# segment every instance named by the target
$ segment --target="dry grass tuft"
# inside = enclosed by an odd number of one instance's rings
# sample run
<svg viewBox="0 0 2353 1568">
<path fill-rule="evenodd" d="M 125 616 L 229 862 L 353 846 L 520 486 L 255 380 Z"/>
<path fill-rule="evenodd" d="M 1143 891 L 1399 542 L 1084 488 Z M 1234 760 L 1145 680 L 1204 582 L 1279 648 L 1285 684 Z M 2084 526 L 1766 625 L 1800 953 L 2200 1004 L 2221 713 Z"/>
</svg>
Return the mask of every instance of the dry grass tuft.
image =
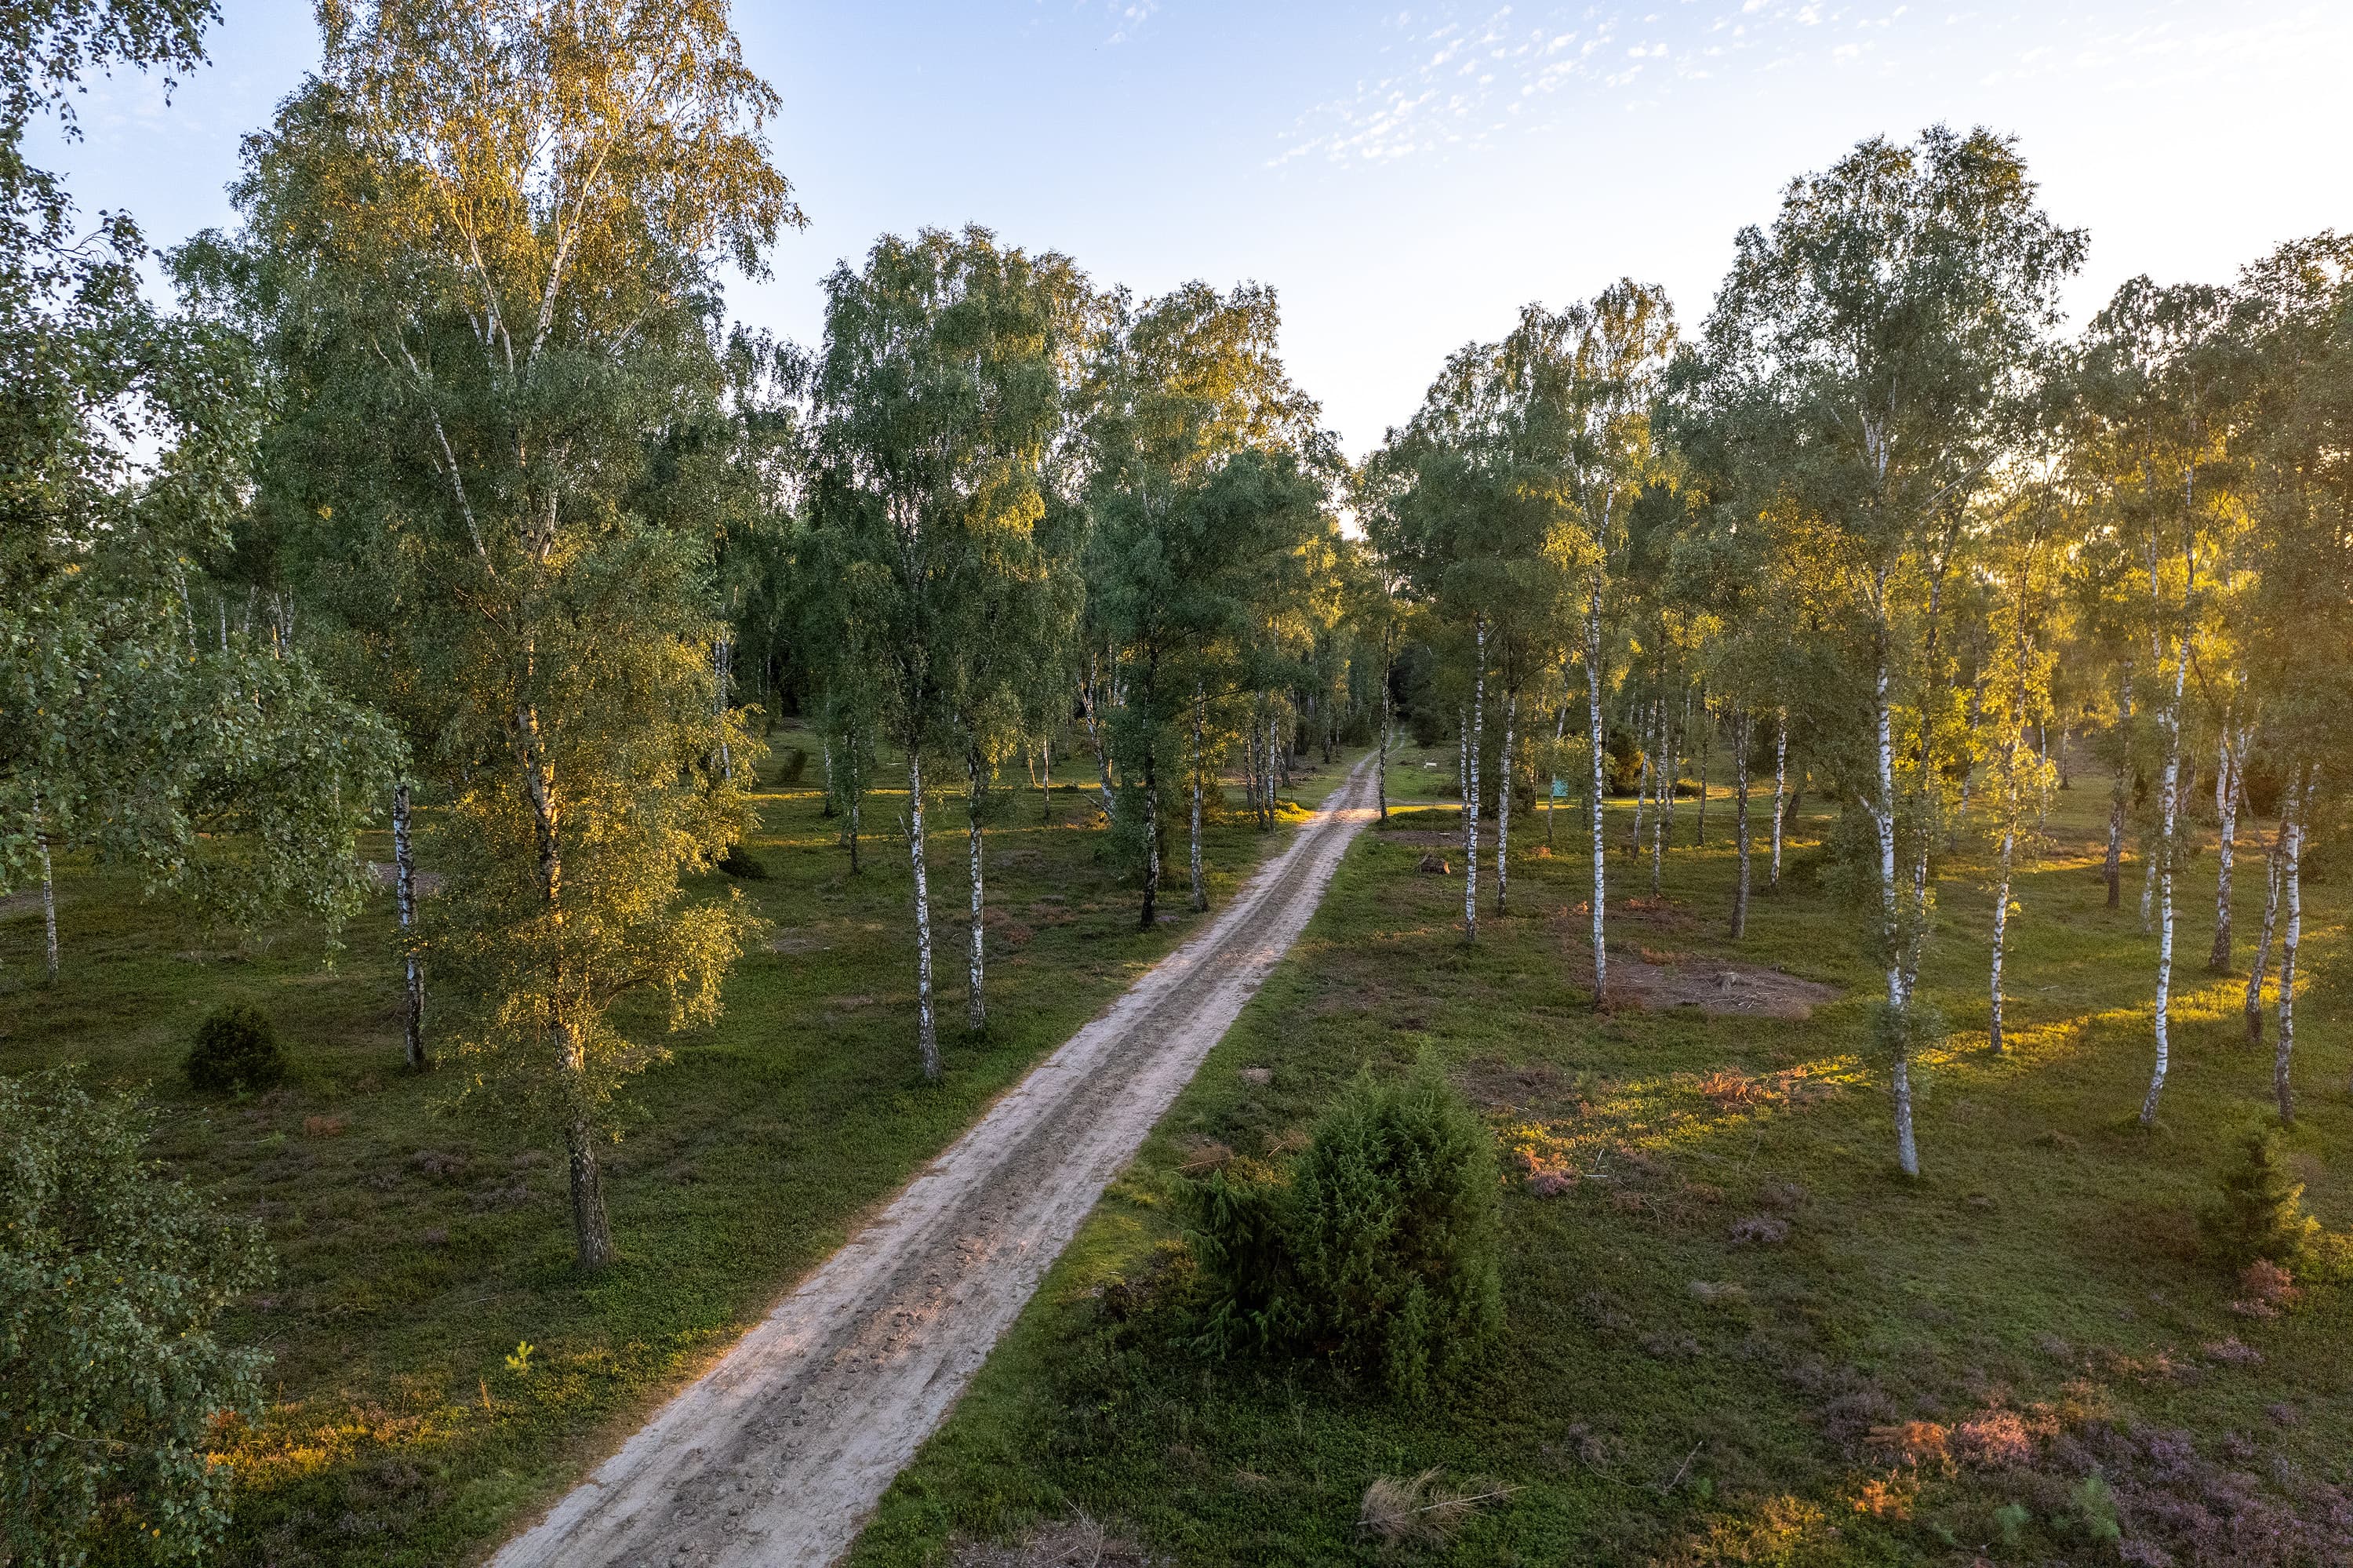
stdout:
<svg viewBox="0 0 2353 1568">
<path fill-rule="evenodd" d="M 1454 1489 L 1440 1484 L 1440 1470 L 1432 1467 L 1411 1478 L 1377 1477 L 1366 1489 L 1360 1507 L 1359 1530 L 1387 1542 L 1439 1545 L 1451 1540 L 1453 1531 L 1482 1503 L 1508 1496 L 1513 1488 Z"/>
</svg>

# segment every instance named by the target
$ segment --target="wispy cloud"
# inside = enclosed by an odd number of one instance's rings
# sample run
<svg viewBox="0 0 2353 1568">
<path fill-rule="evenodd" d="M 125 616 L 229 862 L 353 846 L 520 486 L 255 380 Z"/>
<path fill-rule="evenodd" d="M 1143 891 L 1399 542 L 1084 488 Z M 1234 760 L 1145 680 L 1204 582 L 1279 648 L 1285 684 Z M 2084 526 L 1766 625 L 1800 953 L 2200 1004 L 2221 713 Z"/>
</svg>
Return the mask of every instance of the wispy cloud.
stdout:
<svg viewBox="0 0 2353 1568">
<path fill-rule="evenodd" d="M 2284 8 L 2274 0 L 2043 0 L 1950 9 L 1875 0 L 1651 0 L 1652 10 L 1631 5 L 1451 7 L 1396 13 L 1383 20 L 1366 69 L 1345 88 L 1315 103 L 1279 133 L 1269 167 L 1311 159 L 1345 165 L 1471 154 L 1555 128 L 1564 111 L 1609 99 L 1630 110 L 1656 105 L 1692 85 L 1739 77 L 1764 78 L 1805 60 L 1875 74 L 1920 68 L 1959 30 L 2020 40 L 2014 61 L 1985 79 L 2095 76 L 2104 87 L 2125 91 L 2230 77 L 2344 33 L 2341 10 L 2316 0 Z"/>
<path fill-rule="evenodd" d="M 1109 0 L 1105 9 L 1112 13 L 1114 22 L 1113 29 L 1105 40 L 1106 45 L 1114 46 L 1130 40 L 1159 8 L 1158 0 Z"/>
</svg>

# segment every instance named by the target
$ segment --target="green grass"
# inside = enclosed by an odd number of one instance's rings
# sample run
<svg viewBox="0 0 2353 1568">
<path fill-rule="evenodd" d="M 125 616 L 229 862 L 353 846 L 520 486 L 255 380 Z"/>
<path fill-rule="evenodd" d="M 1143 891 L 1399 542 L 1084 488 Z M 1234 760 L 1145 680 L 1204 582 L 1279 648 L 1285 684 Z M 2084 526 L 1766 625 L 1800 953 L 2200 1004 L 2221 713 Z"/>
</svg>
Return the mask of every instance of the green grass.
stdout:
<svg viewBox="0 0 2353 1568">
<path fill-rule="evenodd" d="M 13 899 L 0 918 L 0 1072 L 79 1061 L 96 1082 L 148 1086 L 161 1107 L 157 1153 L 268 1226 L 280 1278 L 226 1328 L 274 1353 L 266 1419 L 227 1443 L 241 1481 L 230 1563 L 447 1565 L 470 1557 L 632 1427 L 656 1401 L 714 1356 L 1016 1078 L 1184 936 L 1182 881 L 1154 933 L 1136 931 L 1137 891 L 1116 882 L 1092 806 L 1092 759 L 1059 768 L 1050 826 L 1034 789 L 1014 789 L 990 835 L 991 1033 L 977 1041 L 963 1033 L 963 810 L 944 801 L 932 846 L 945 1078 L 923 1084 L 914 1046 L 911 879 L 902 839 L 874 834 L 855 878 L 820 808 L 814 744 L 787 734 L 812 752 L 801 788 L 760 792 L 751 851 L 773 874 L 738 885 L 779 940 L 739 964 L 718 1026 L 669 1037 L 672 1058 L 634 1083 L 625 1139 L 609 1152 L 606 1187 L 624 1262 L 594 1280 L 575 1273 L 559 1147 L 544 1129 L 493 1123 L 458 1103 L 458 1074 L 403 1072 L 388 895 L 358 921 L 332 969 L 315 938 L 290 932 L 232 953 L 214 952 L 120 876 L 74 863 L 59 868 L 65 970 L 56 988 L 40 985 L 38 906 Z M 178 1067 L 198 1019 L 230 1000 L 259 1003 L 276 1018 L 300 1068 L 294 1086 L 239 1101 L 194 1096 Z M 1208 838 L 1215 898 L 1283 836 L 1228 820 Z M 869 798 L 864 822 L 886 830 L 904 807 L 903 790 Z M 1318 800 L 1345 773 L 1335 765 L 1303 778 L 1298 799 Z M 506 1359 L 526 1340 L 536 1348 L 520 1372 Z M 725 880 L 711 874 L 691 890 L 714 895 Z"/>
<path fill-rule="evenodd" d="M 1733 815 L 1719 794 L 1697 850 L 1691 800 L 1679 806 L 1663 913 L 1615 913 L 1612 939 L 1701 966 L 1732 955 L 1843 988 L 1806 1022 L 1629 1011 L 1597 1018 L 1587 1002 L 1581 845 L 1564 810 L 1557 858 L 1541 858 L 1542 816 L 1514 821 L 1514 913 L 1461 946 L 1460 880 L 1415 874 L 1422 844 L 1397 834 L 1454 824 L 1452 808 L 1409 809 L 1449 787 L 1451 750 L 1392 762 L 1393 831 L 1359 840 L 1307 932 L 1103 1202 L 949 1421 L 894 1486 L 850 1559 L 861 1568 L 948 1563 L 959 1538 L 1007 1541 L 1082 1511 L 1188 1565 L 1445 1561 L 1465 1563 L 2118 1562 L 2104 1525 L 2183 1564 L 2346 1561 L 2353 1511 L 2298 1547 L 2282 1520 L 2321 1531 L 2353 1455 L 2348 1291 L 2309 1272 L 2305 1298 L 2275 1319 L 2232 1312 L 2235 1284 L 2200 1258 L 2194 1223 L 2233 1130 L 2269 1105 L 2270 1051 L 2242 1043 L 2237 980 L 2201 972 L 2213 914 L 2211 856 L 2182 885 L 2172 1079 L 2155 1130 L 2133 1125 L 2148 1074 L 2154 952 L 2131 907 L 2111 915 L 2097 874 L 2106 796 L 2093 779 L 2058 798 L 2053 852 L 2019 881 L 2009 987 L 2010 1056 L 1986 1052 L 1984 866 L 1953 858 L 1922 983 L 1953 1031 L 1921 1075 L 1922 1180 L 1897 1175 L 1883 1070 L 1866 1051 L 1873 975 L 1859 916 L 1818 885 L 1820 816 L 1802 824 L 1778 890 L 1759 889 L 1744 944 L 1725 941 Z M 1427 1410 L 1402 1410 L 1312 1361 L 1210 1361 L 1189 1347 L 1186 1255 L 1166 1200 L 1170 1171 L 1229 1150 L 1276 1157 L 1359 1070 L 1392 1073 L 1433 1052 L 1490 1119 L 1504 1152 L 1506 1333 L 1485 1370 Z M 2307 887 L 2295 1156 L 2340 1256 L 2353 1206 L 2344 1166 L 2353 1119 L 2338 964 L 2346 899 L 2330 885 Z M 1367 1484 L 1437 1467 L 1456 1491 L 1496 1492 L 1436 1545 L 1382 1543 L 1356 1528 Z M 2259 857 L 2238 878 L 2242 964 L 2262 910 Z M 1586 1172 L 1564 1194 L 1539 1198 L 1522 1177 L 1531 1170 Z M 1646 894 L 1648 868 L 1612 850 L 1613 890 Z M 1741 1244 L 1733 1227 L 1749 1217 L 1786 1223 L 1785 1240 Z"/>
</svg>

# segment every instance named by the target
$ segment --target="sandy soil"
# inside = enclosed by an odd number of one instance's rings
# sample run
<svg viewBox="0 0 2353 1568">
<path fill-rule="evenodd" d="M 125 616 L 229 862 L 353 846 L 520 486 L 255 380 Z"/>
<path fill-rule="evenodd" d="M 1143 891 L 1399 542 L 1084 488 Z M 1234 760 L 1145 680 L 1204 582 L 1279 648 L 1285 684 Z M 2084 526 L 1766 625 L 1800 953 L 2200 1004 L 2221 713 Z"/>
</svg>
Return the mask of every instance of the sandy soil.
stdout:
<svg viewBox="0 0 2353 1568">
<path fill-rule="evenodd" d="M 1371 773 L 1364 766 L 1207 927 L 1054 1053 L 701 1378 L 677 1395 L 591 1477 L 495 1556 L 493 1568 L 781 1568 L 830 1563 L 849 1544 L 891 1480 L 939 1424 L 1103 1192 L 1305 925 L 1350 839 L 1370 819 Z"/>
</svg>

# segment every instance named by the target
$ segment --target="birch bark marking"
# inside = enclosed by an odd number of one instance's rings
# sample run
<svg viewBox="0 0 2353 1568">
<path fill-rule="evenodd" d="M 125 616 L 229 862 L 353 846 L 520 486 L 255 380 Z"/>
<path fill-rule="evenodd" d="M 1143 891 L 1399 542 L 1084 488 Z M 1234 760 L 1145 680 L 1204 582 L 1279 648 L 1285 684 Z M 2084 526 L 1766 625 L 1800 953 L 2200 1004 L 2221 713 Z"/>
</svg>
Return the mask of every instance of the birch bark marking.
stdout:
<svg viewBox="0 0 2353 1568">
<path fill-rule="evenodd" d="M 411 832 L 410 785 L 404 779 L 395 786 L 392 818 L 396 877 L 395 882 L 397 921 L 403 934 L 405 971 L 404 1034 L 406 1061 L 409 1070 L 422 1072 L 429 1065 L 423 1037 L 424 990 L 420 962 L 413 945 L 415 906 L 414 872 Z"/>
<path fill-rule="evenodd" d="M 919 1049 L 922 1069 L 926 1081 L 937 1081 L 941 1073 L 933 990 L 933 941 L 928 903 L 927 867 L 925 855 L 922 772 L 919 749 L 910 747 L 908 753 L 910 788 L 909 843 L 913 882 L 913 899 L 917 940 L 917 962 Z"/>
<path fill-rule="evenodd" d="M 2300 934 L 2300 853 L 2305 832 L 2305 821 L 2317 769 L 2306 779 L 2292 805 L 2292 822 L 2287 828 L 2283 877 L 2286 896 L 2287 916 L 2282 938 L 2278 996 L 2278 1029 L 2274 1063 L 2274 1090 L 2283 1124 L 2293 1124 L 2294 1113 L 2291 1074 L 2296 956 Z"/>
<path fill-rule="evenodd" d="M 1201 684 L 1198 680 L 1192 726 L 1192 754 L 1191 808 L 1189 860 L 1191 906 L 1197 914 L 1208 908 L 1204 877 L 1202 850 L 1204 781 L 1203 733 L 1205 697 Z"/>
<path fill-rule="evenodd" d="M 1628 845 L 1630 855 L 1639 856 L 1643 834 L 1644 815 L 1651 791 L 1655 743 L 1650 720 L 1652 710 L 1643 709 L 1639 711 L 1641 730 L 1638 750 L 1640 768 L 1630 837 Z"/>
<path fill-rule="evenodd" d="M 2154 1013 L 2155 1059 L 2151 1083 L 2139 1117 L 2143 1126 L 2152 1125 L 2169 1065 L 2169 1007 L 2174 932 L 2173 846 L 2179 761 L 2179 722 L 2187 664 L 2186 648 L 2176 646 L 2176 681 L 2171 701 L 2161 720 L 2167 737 L 2166 761 L 2160 787 L 2159 834 L 2151 863 L 2159 885 L 2161 911 L 2160 941 Z"/>
<path fill-rule="evenodd" d="M 1651 771 L 1653 790 L 1650 888 L 1653 901 L 1661 896 L 1663 848 L 1671 820 L 1670 814 L 1675 775 L 1680 772 L 1675 746 L 1669 738 L 1667 715 L 1662 698 L 1657 705 L 1659 734 L 1662 766 Z"/>
<path fill-rule="evenodd" d="M 1989 1047 L 1994 1054 L 2005 1054 L 2002 979 L 2018 814 L 2015 764 L 2020 737 L 2014 728 L 2006 739 L 2003 765 L 2001 808 L 2004 812 L 2003 831 L 1998 860 L 1989 974 Z"/>
<path fill-rule="evenodd" d="M 1101 670 L 1091 654 L 1088 674 L 1079 684 L 1082 715 L 1098 766 L 1100 803 L 1106 823 L 1113 820 L 1113 793 L 1111 770 L 1096 710 L 1095 694 Z"/>
<path fill-rule="evenodd" d="M 1392 634 L 1384 630 L 1384 663 L 1380 692 L 1380 726 L 1376 779 L 1377 819 L 1384 822 L 1388 819 L 1386 789 L 1386 758 L 1390 747 L 1391 726 L 1390 682 L 1393 667 L 1393 656 L 1389 651 L 1389 640 Z"/>
<path fill-rule="evenodd" d="M 1468 793 L 1465 801 L 1465 944 L 1475 942 L 1477 933 L 1478 823 L 1481 803 L 1479 769 L 1483 736 L 1483 686 L 1485 658 L 1486 624 L 1482 616 L 1474 619 L 1477 668 L 1474 673 L 1474 690 L 1466 744 Z"/>
<path fill-rule="evenodd" d="M 1747 758 L 1751 719 L 1744 708 L 1734 717 L 1736 884 L 1729 936 L 1736 940 L 1744 938 L 1749 901 L 1751 879 L 1750 852 L 1749 787 Z"/>
<path fill-rule="evenodd" d="M 1868 804 L 1879 838 L 1883 938 L 1886 944 L 1887 1006 L 1891 1014 L 1894 1055 L 1892 1081 L 1900 1170 L 1908 1177 L 1919 1175 L 1909 1066 L 1908 991 L 1903 962 L 1903 943 L 1898 907 L 1894 811 L 1895 796 L 1883 567 L 1878 579 L 1876 599 L 1874 708 L 1878 800 Z"/>
<path fill-rule="evenodd" d="M 2266 897 L 2257 951 L 2253 961 L 2243 1005 L 2249 1044 L 2260 1044 L 2263 1031 L 2263 988 L 2274 940 L 2283 879 L 2282 870 L 2289 823 L 2295 813 L 2292 787 L 2288 795 L 2284 796 L 2274 842 L 2266 857 Z"/>
<path fill-rule="evenodd" d="M 1767 885 L 1778 888 L 1781 869 L 1783 840 L 1788 728 L 1785 708 L 1777 714 L 1777 737 L 1770 864 Z"/>
<path fill-rule="evenodd" d="M 967 996 L 967 1028 L 976 1034 L 986 1028 L 984 885 L 985 868 L 984 781 L 982 761 L 976 750 L 966 749 L 969 883 L 969 923 Z"/>
<path fill-rule="evenodd" d="M 2232 910 L 2232 874 L 2234 866 L 2236 817 L 2242 789 L 2242 760 L 2235 753 L 2227 725 L 2220 745 L 2215 789 L 2219 828 L 2217 860 L 2216 927 L 2207 966 L 2211 972 L 2223 975 L 2231 972 L 2233 953 Z"/>
<path fill-rule="evenodd" d="M 36 843 L 41 869 L 41 886 L 44 918 L 46 974 L 47 982 L 54 985 L 59 977 L 59 948 L 53 881 L 53 869 L 49 838 L 37 792 L 31 799 Z"/>
<path fill-rule="evenodd" d="M 1040 738 L 1040 768 L 1041 825 L 1051 821 L 1051 736 L 1050 732 Z"/>
<path fill-rule="evenodd" d="M 1598 573 L 1588 604 L 1586 629 L 1590 781 L 1588 799 L 1591 874 L 1589 905 L 1591 948 L 1594 976 L 1593 1000 L 1597 1012 L 1606 1008 L 1608 992 L 1605 917 L 1606 868 L 1604 740 L 1605 731 L 1601 694 L 1602 668 L 1601 583 Z"/>
<path fill-rule="evenodd" d="M 1690 726 L 1691 695 L 1687 692 L 1681 718 L 1670 718 L 1662 708 L 1662 727 L 1663 758 L 1665 766 L 1662 776 L 1657 832 L 1667 848 L 1672 845 L 1672 821 L 1684 758 L 1684 747 Z"/>
<path fill-rule="evenodd" d="M 1508 884 L 1507 854 L 1513 784 L 1513 762 L 1517 693 L 1514 691 L 1506 694 L 1504 740 L 1500 758 L 1498 802 L 1499 824 L 1495 853 L 1496 894 L 1496 912 L 1499 916 L 1506 913 Z"/>
</svg>

